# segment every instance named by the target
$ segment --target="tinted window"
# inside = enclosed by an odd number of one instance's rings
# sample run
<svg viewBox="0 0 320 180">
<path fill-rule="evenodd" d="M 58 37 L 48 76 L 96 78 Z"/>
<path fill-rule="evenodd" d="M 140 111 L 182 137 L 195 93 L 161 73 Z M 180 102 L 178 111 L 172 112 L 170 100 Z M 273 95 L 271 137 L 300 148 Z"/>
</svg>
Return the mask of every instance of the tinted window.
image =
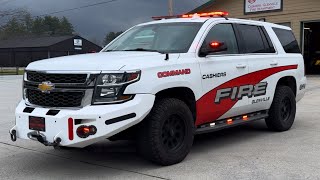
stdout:
<svg viewBox="0 0 320 180">
<path fill-rule="evenodd" d="M 210 42 L 215 41 L 223 42 L 227 46 L 227 50 L 226 51 L 215 53 L 218 54 L 239 54 L 237 42 L 233 28 L 231 24 L 217 24 L 219 25 L 215 25 L 209 32 L 202 46 L 202 48 L 204 48 L 209 45 Z"/>
<path fill-rule="evenodd" d="M 268 53 L 274 53 L 276 52 L 274 48 L 273 44 L 270 38 L 268 33 L 267 32 L 264 27 L 259 27 L 261 31 L 261 33 L 265 46 L 265 52 Z"/>
<path fill-rule="evenodd" d="M 242 38 L 242 42 L 244 46 L 244 53 L 264 53 L 268 52 L 267 47 L 265 47 L 264 41 L 263 41 L 260 30 L 258 26 L 248 25 L 239 25 L 237 26 L 240 34 L 241 34 Z"/>
<path fill-rule="evenodd" d="M 286 53 L 301 53 L 298 43 L 293 34 L 292 31 L 283 29 L 275 28 L 273 28 L 273 29 L 281 43 Z"/>
</svg>

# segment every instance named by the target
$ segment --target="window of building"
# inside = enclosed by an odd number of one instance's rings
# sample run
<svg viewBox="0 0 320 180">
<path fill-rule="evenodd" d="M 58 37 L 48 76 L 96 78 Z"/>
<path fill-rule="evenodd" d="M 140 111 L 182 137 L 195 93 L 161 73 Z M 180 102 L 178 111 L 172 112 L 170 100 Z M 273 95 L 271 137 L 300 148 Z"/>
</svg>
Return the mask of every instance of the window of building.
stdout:
<svg viewBox="0 0 320 180">
<path fill-rule="evenodd" d="M 237 54 L 239 53 L 238 46 L 236 38 L 233 27 L 231 24 L 217 24 L 219 25 L 215 25 L 209 32 L 202 46 L 202 48 L 205 48 L 210 45 L 209 44 L 210 42 L 215 41 L 223 42 L 227 47 L 226 51 L 220 52 L 217 53 L 220 54 Z"/>
<path fill-rule="evenodd" d="M 273 28 L 273 29 L 281 43 L 286 53 L 301 53 L 297 40 L 296 40 L 294 35 L 292 31 L 290 30 L 281 29 L 277 28 Z"/>
</svg>

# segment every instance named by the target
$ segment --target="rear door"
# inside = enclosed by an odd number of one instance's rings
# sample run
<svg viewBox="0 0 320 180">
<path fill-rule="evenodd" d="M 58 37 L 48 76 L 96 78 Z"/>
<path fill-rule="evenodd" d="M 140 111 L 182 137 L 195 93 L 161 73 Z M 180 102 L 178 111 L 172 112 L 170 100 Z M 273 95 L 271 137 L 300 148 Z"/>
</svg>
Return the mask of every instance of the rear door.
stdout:
<svg viewBox="0 0 320 180">
<path fill-rule="evenodd" d="M 268 34 L 264 26 L 260 26 L 248 24 L 237 24 L 236 28 L 239 33 L 241 41 L 241 51 L 247 58 L 249 66 L 249 73 L 250 78 L 247 84 L 250 86 L 251 92 L 249 96 L 249 104 L 248 113 L 263 110 L 269 109 L 271 104 L 275 89 L 278 77 L 275 75 L 282 70 L 279 65 L 280 64 L 278 55 Z"/>
<path fill-rule="evenodd" d="M 217 42 L 224 43 L 228 48 L 224 51 L 210 54 L 205 57 L 198 57 L 202 78 L 203 95 L 197 102 L 197 120 L 196 124 L 199 125 L 211 122 L 216 120 L 234 116 L 242 114 L 246 112 L 248 104 L 248 97 L 238 97 L 237 95 L 238 89 L 233 87 L 237 87 L 241 84 L 245 84 L 241 79 L 239 80 L 240 77 L 245 75 L 249 72 L 247 60 L 245 56 L 240 55 L 237 36 L 234 30 L 233 24 L 229 23 L 222 23 L 212 26 L 206 35 L 198 54 L 212 42 Z"/>
</svg>

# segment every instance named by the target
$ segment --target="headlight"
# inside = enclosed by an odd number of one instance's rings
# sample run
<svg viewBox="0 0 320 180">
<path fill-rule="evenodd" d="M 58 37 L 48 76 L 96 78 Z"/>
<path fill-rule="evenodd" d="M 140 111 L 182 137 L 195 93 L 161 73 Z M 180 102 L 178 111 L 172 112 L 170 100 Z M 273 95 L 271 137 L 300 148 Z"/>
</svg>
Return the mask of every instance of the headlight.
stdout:
<svg viewBox="0 0 320 180">
<path fill-rule="evenodd" d="M 93 104 L 99 104 L 118 103 L 123 102 L 129 100 L 133 98 L 133 95 L 124 95 L 123 93 L 128 85 L 135 82 L 139 80 L 141 72 L 139 71 L 135 71 L 135 72 L 113 73 L 104 73 L 100 74 L 97 80 L 96 86 L 93 99 Z"/>
</svg>

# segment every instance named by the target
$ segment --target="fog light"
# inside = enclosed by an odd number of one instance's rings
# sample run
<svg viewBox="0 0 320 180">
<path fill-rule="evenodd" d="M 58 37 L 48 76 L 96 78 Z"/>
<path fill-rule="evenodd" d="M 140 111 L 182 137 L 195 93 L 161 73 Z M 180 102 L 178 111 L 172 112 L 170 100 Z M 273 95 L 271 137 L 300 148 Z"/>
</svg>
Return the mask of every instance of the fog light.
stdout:
<svg viewBox="0 0 320 180">
<path fill-rule="evenodd" d="M 78 137 L 82 138 L 86 138 L 90 136 L 91 135 L 95 135 L 97 131 L 97 128 L 94 126 L 81 126 L 79 127 L 78 127 L 76 132 L 77 132 Z"/>
</svg>

